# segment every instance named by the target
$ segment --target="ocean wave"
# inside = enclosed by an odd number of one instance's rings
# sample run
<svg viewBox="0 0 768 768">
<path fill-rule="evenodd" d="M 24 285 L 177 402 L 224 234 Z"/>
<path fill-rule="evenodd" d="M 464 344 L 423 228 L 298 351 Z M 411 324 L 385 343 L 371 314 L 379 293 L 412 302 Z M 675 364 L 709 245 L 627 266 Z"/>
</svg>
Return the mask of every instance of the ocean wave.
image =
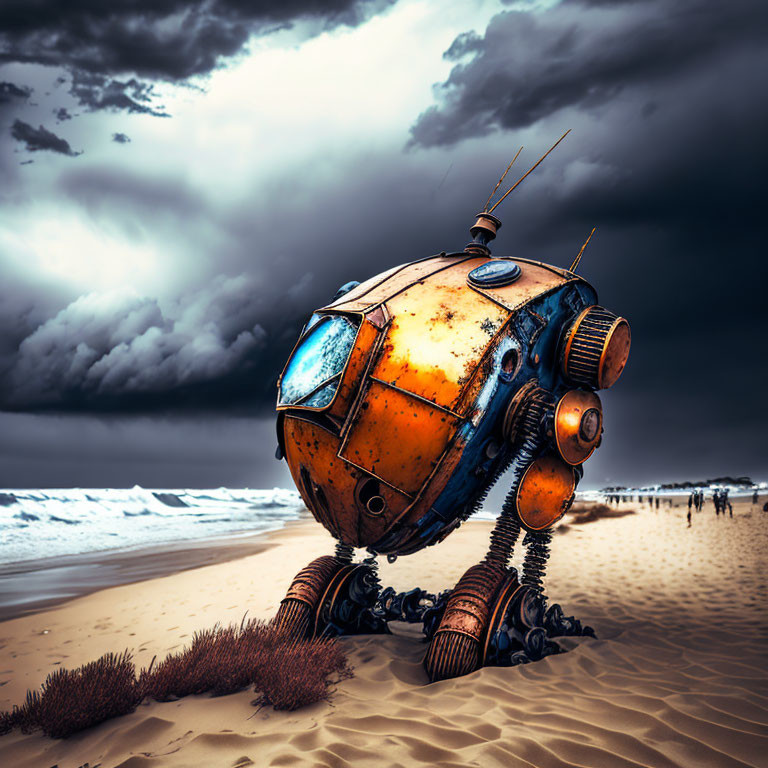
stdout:
<svg viewBox="0 0 768 768">
<path fill-rule="evenodd" d="M 256 533 L 281 527 L 286 521 L 298 518 L 305 508 L 297 491 L 278 488 L 263 490 L 221 488 L 200 490 L 194 489 L 153 490 L 135 486 L 130 489 L 6 489 L 0 492 L 0 565 L 114 549 L 132 549 L 153 545 L 220 536 Z"/>
</svg>

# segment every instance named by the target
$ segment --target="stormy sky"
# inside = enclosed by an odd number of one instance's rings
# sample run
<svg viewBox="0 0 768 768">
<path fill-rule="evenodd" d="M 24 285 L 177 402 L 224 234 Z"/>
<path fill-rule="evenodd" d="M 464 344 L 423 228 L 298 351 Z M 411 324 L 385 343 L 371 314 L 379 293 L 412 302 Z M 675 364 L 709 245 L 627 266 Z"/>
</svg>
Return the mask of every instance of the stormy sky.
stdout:
<svg viewBox="0 0 768 768">
<path fill-rule="evenodd" d="M 0 486 L 289 486 L 286 467 L 273 459 L 275 380 L 305 318 L 343 283 L 468 242 L 468 228 L 504 166 L 522 144 L 521 171 L 568 128 L 573 130 L 552 156 L 498 210 L 504 223 L 493 252 L 568 266 L 592 227 L 598 227 L 580 267 L 606 307 L 629 318 L 634 336 L 631 360 L 617 387 L 601 395 L 607 418 L 603 446 L 587 464 L 582 488 L 744 474 L 766 480 L 768 277 L 764 244 L 768 52 L 768 6 L 758 0 L 572 0 L 537 2 L 406 0 L 266 1 L 126 0 L 116 3 L 9 0 L 0 14 Z"/>
</svg>

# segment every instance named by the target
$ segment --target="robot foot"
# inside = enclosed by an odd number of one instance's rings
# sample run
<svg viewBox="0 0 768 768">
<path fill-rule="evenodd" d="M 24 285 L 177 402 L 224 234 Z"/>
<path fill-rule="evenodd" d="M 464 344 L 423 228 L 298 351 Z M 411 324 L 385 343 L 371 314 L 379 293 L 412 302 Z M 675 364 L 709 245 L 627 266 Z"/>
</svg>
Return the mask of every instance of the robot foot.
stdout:
<svg viewBox="0 0 768 768">
<path fill-rule="evenodd" d="M 423 664 L 431 682 L 467 674 L 483 666 L 511 666 L 538 660 L 562 651 L 553 638 L 565 636 L 594 636 L 594 631 L 572 617 L 565 617 L 559 604 L 547 607 L 545 599 L 536 589 L 520 584 L 513 568 L 501 574 L 484 563 L 469 569 L 451 594 Z"/>
<path fill-rule="evenodd" d="M 319 603 L 315 620 L 314 637 L 333 637 L 343 635 L 366 634 L 389 634 L 386 619 L 377 613 L 375 609 L 379 595 L 379 584 L 375 567 L 367 563 L 357 564 L 350 563 L 343 566 L 333 577 Z"/>
<path fill-rule="evenodd" d="M 482 666 L 512 666 L 537 660 L 562 652 L 554 638 L 568 636 L 595 636 L 592 627 L 582 625 L 580 621 L 572 617 L 566 617 L 558 603 L 547 607 L 545 597 L 537 590 L 527 585 L 519 585 L 515 573 L 510 573 L 495 600 L 491 618 L 484 640 Z"/>
<path fill-rule="evenodd" d="M 431 682 L 468 674 L 482 665 L 481 644 L 490 619 L 494 597 L 505 578 L 505 571 L 484 562 L 470 568 L 461 578 L 449 596 L 439 625 L 432 638 L 423 664 Z"/>
<path fill-rule="evenodd" d="M 273 626 L 280 632 L 297 639 L 336 636 L 350 634 L 372 634 L 388 632 L 385 619 L 375 614 L 374 609 L 379 593 L 379 586 L 374 568 L 367 564 L 352 564 L 333 556 L 325 556 L 316 559 L 296 575 L 273 621 Z"/>
<path fill-rule="evenodd" d="M 296 575 L 272 623 L 281 634 L 297 639 L 304 639 L 313 635 L 317 610 L 321 599 L 334 576 L 343 568 L 344 563 L 335 556 L 322 556 L 311 562 Z"/>
</svg>

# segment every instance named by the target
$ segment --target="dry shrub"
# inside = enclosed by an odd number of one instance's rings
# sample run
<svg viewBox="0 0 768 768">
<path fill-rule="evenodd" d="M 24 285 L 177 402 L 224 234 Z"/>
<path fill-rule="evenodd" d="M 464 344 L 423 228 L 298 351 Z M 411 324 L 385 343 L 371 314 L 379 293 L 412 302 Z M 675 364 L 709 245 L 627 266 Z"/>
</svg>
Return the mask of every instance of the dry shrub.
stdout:
<svg viewBox="0 0 768 768">
<path fill-rule="evenodd" d="M 225 628 L 218 625 L 211 629 L 195 633 L 191 644 L 178 653 L 170 655 L 156 667 L 142 670 L 139 681 L 140 688 L 144 696 L 160 701 L 209 692 L 215 695 L 223 695 L 242 690 L 253 682 L 253 671 L 262 661 L 263 649 L 259 640 L 267 628 L 263 623 L 253 620 L 236 627 L 230 626 Z"/>
<path fill-rule="evenodd" d="M 308 704 L 330 699 L 335 681 L 353 676 L 345 655 L 337 640 L 297 641 L 280 634 L 270 625 L 253 620 L 238 626 L 216 627 L 195 634 L 190 645 L 178 653 L 170 655 L 156 666 L 143 669 L 137 679 L 131 656 L 127 651 L 121 655 L 110 654 L 72 671 L 61 669 L 48 676 L 40 691 L 28 691 L 25 703 L 9 712 L 0 713 L 0 735 L 19 727 L 25 733 L 40 727 L 46 735 L 62 738 L 113 717 L 132 712 L 145 697 L 162 701 L 203 693 L 222 695 L 236 692 L 253 685 L 260 695 L 253 703 L 258 706 L 271 705 L 276 709 L 293 710 Z"/>
<path fill-rule="evenodd" d="M 109 653 L 97 660 L 74 670 L 60 669 L 48 676 L 39 691 L 28 691 L 25 703 L 11 712 L 3 714 L 3 723 L 9 725 L 8 730 L 17 727 L 27 733 L 39 727 L 46 735 L 56 738 L 65 738 L 83 729 L 114 717 L 134 711 L 142 698 L 137 685 L 134 665 L 130 654 L 126 652 L 120 655 Z"/>
<path fill-rule="evenodd" d="M 334 680 L 352 676 L 345 654 L 336 640 L 298 641 L 280 634 L 267 624 L 253 620 L 240 626 L 223 628 L 218 626 L 195 635 L 191 644 L 180 652 L 169 656 L 154 669 L 142 670 L 139 684 L 144 696 L 160 701 L 208 692 L 219 695 L 237 692 L 253 684 L 261 695 L 254 703 L 289 710 L 322 700 L 329 700 Z"/>
<path fill-rule="evenodd" d="M 344 651 L 336 640 L 328 639 L 308 641 L 303 643 L 287 641 L 274 634 L 272 640 L 271 663 L 261 665 L 257 670 L 254 681 L 255 687 L 261 694 L 253 703 L 257 706 L 271 705 L 275 710 L 294 710 L 312 703 L 330 700 L 333 683 L 353 676 Z"/>
<path fill-rule="evenodd" d="M 24 724 L 23 709 L 15 706 L 11 712 L 0 712 L 0 736 L 4 735 L 17 728 L 22 728 Z"/>
</svg>

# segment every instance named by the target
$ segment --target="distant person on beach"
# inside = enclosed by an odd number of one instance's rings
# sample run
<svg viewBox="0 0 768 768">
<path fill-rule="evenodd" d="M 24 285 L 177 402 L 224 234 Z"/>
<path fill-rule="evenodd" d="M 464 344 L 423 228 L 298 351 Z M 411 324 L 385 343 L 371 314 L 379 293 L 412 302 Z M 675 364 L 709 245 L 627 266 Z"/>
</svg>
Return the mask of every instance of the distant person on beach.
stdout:
<svg viewBox="0 0 768 768">
<path fill-rule="evenodd" d="M 752 500 L 752 504 L 757 504 L 758 502 L 758 494 L 757 490 L 753 490 Z"/>
<path fill-rule="evenodd" d="M 728 501 L 727 504 L 729 512 L 729 515 L 732 519 L 733 515 L 733 510 L 732 505 L 730 501 Z"/>
<path fill-rule="evenodd" d="M 690 504 L 687 513 L 687 519 L 688 527 L 691 527 L 691 507 Z"/>
<path fill-rule="evenodd" d="M 660 501 L 658 497 L 657 497 L 655 501 L 655 506 L 657 510 L 659 509 L 660 505 Z"/>
<path fill-rule="evenodd" d="M 689 495 L 688 502 L 688 515 L 690 521 L 690 512 L 692 507 L 694 503 L 694 494 L 693 492 Z"/>
</svg>

